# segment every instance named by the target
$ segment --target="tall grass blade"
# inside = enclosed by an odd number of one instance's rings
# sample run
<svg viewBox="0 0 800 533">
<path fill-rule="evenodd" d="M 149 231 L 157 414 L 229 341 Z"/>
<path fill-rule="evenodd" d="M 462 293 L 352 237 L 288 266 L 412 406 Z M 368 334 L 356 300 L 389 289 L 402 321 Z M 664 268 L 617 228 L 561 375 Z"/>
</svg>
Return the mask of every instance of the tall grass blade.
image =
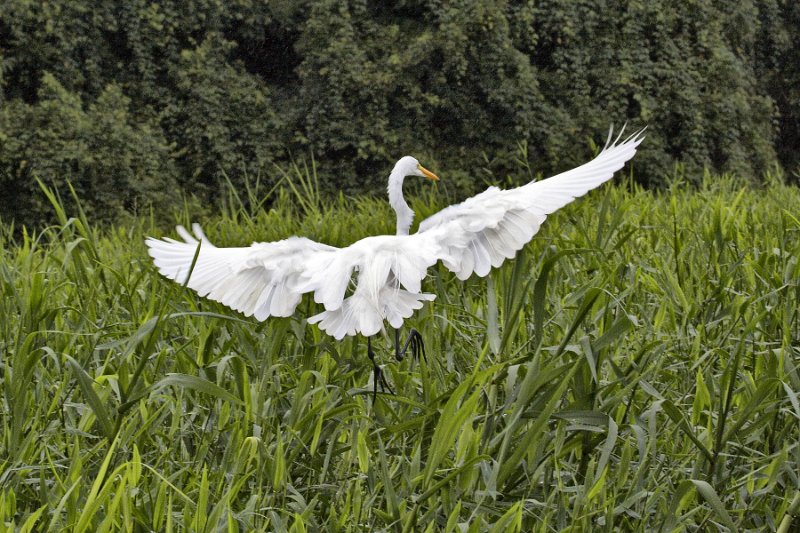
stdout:
<svg viewBox="0 0 800 533">
<path fill-rule="evenodd" d="M 724 525 L 734 533 L 738 533 L 738 529 L 734 523 L 716 492 L 710 484 L 704 481 L 691 479 L 691 482 L 695 487 L 697 491 L 709 504 Z"/>
<path fill-rule="evenodd" d="M 64 355 L 67 360 L 90 407 L 94 413 L 101 428 L 104 434 L 110 441 L 114 439 L 115 435 L 115 428 L 110 414 L 106 408 L 106 404 L 99 397 L 93 387 L 93 380 L 78 362 L 69 355 Z"/>
<path fill-rule="evenodd" d="M 231 403 L 240 405 L 244 402 L 221 387 L 201 377 L 178 373 L 169 373 L 152 386 L 152 391 L 156 392 L 172 386 L 185 389 L 190 389 Z"/>
<path fill-rule="evenodd" d="M 550 274 L 558 260 L 563 257 L 574 254 L 579 253 L 584 250 L 564 250 L 554 254 L 543 263 L 534 287 L 533 302 L 534 330 L 535 339 L 534 344 L 534 350 L 540 346 L 542 339 L 542 332 L 544 321 L 544 312 L 546 300 L 547 290 Z"/>
</svg>

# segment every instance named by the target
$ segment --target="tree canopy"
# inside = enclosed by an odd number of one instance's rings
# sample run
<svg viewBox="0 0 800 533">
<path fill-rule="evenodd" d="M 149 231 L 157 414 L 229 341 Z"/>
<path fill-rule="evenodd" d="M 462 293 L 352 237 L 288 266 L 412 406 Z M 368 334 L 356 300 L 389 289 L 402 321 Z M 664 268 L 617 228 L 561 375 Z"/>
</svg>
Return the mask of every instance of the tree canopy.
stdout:
<svg viewBox="0 0 800 533">
<path fill-rule="evenodd" d="M 35 193 L 37 178 L 59 186 L 69 180 L 99 220 L 146 205 L 167 206 L 185 191 L 213 200 L 224 173 L 236 186 L 252 175 L 274 181 L 274 164 L 314 154 L 325 189 L 349 192 L 382 190 L 390 165 L 403 154 L 414 154 L 440 173 L 460 192 L 475 192 L 491 177 L 521 179 L 523 167 L 549 173 L 584 161 L 611 124 L 649 125 L 648 137 L 633 167 L 638 181 L 655 186 L 681 164 L 689 176 L 706 168 L 716 172 L 735 172 L 755 181 L 774 164 L 794 172 L 800 161 L 800 7 L 789 0 L 746 0 L 741 2 L 588 0 L 474 1 L 403 0 L 390 4 L 368 0 L 266 1 L 184 0 L 109 2 L 7 0 L 0 5 L 0 216 L 24 223 L 37 223 L 48 210 Z"/>
</svg>

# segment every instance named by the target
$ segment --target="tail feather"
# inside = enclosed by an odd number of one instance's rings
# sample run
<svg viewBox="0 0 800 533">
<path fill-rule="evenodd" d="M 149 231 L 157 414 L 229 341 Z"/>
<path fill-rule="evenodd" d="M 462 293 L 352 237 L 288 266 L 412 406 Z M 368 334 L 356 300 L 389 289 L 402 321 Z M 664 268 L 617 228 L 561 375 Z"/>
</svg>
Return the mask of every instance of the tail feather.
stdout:
<svg viewBox="0 0 800 533">
<path fill-rule="evenodd" d="M 401 327 L 405 319 L 409 318 L 414 312 L 423 306 L 423 302 L 433 300 L 436 295 L 425 293 L 414 293 L 401 289 L 384 288 L 380 293 L 378 309 L 373 305 L 365 293 L 356 293 L 345 299 L 340 307 L 334 310 L 327 310 L 309 318 L 308 322 L 312 324 L 318 324 L 321 329 L 338 340 L 344 337 L 359 334 L 370 336 L 375 335 L 383 329 L 383 320 L 387 320 L 393 328 Z"/>
</svg>

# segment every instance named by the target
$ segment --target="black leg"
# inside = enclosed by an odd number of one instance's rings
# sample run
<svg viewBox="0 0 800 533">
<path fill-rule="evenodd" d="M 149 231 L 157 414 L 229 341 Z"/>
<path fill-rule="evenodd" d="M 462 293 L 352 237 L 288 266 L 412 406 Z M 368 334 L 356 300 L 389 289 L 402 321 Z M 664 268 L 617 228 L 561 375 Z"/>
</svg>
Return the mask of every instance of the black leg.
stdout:
<svg viewBox="0 0 800 533">
<path fill-rule="evenodd" d="M 419 360 L 420 354 L 426 362 L 427 361 L 424 343 L 421 334 L 416 330 L 412 328 L 409 333 L 409 336 L 402 348 L 400 346 L 399 331 L 395 329 L 395 356 L 398 361 L 402 361 L 409 347 L 411 348 L 414 359 Z"/>
<path fill-rule="evenodd" d="M 368 356 L 373 364 L 373 404 L 376 400 L 378 387 L 380 386 L 382 392 L 389 391 L 392 395 L 394 393 L 384 375 L 381 367 L 376 363 L 374 350 L 372 349 L 371 342 L 371 337 L 367 337 L 368 345 Z"/>
</svg>

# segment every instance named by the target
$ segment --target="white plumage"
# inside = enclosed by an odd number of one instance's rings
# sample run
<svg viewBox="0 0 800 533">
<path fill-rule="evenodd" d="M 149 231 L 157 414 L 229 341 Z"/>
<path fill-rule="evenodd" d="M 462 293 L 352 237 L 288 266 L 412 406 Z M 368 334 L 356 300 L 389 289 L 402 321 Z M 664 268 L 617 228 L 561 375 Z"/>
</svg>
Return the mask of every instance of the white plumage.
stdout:
<svg viewBox="0 0 800 533">
<path fill-rule="evenodd" d="M 408 155 L 397 162 L 389 178 L 389 200 L 397 215 L 397 235 L 367 237 L 341 249 L 300 237 L 236 248 L 216 248 L 206 237 L 197 223 L 192 226 L 194 236 L 181 226 L 176 229 L 183 240 L 147 238 L 146 243 L 157 267 L 163 275 L 180 283 L 185 283 L 196 253 L 198 258 L 186 284 L 200 295 L 222 303 L 246 315 L 263 321 L 272 316 L 291 316 L 304 293 L 313 293 L 314 300 L 324 306 L 324 311 L 308 319 L 337 339 L 356 334 L 371 336 L 383 330 L 384 320 L 396 329 L 427 301 L 433 300 L 436 296 L 421 292 L 421 283 L 429 267 L 440 261 L 460 279 L 465 280 L 473 273 L 484 276 L 510 258 L 534 236 L 549 214 L 610 179 L 635 153 L 643 138 L 640 131 L 620 143 L 619 135 L 612 143 L 610 133 L 605 148 L 592 161 L 556 176 L 508 190 L 493 187 L 459 204 L 448 207 L 421 222 L 416 233 L 408 235 L 414 215 L 402 196 L 402 184 L 405 176 L 437 177 Z"/>
</svg>

